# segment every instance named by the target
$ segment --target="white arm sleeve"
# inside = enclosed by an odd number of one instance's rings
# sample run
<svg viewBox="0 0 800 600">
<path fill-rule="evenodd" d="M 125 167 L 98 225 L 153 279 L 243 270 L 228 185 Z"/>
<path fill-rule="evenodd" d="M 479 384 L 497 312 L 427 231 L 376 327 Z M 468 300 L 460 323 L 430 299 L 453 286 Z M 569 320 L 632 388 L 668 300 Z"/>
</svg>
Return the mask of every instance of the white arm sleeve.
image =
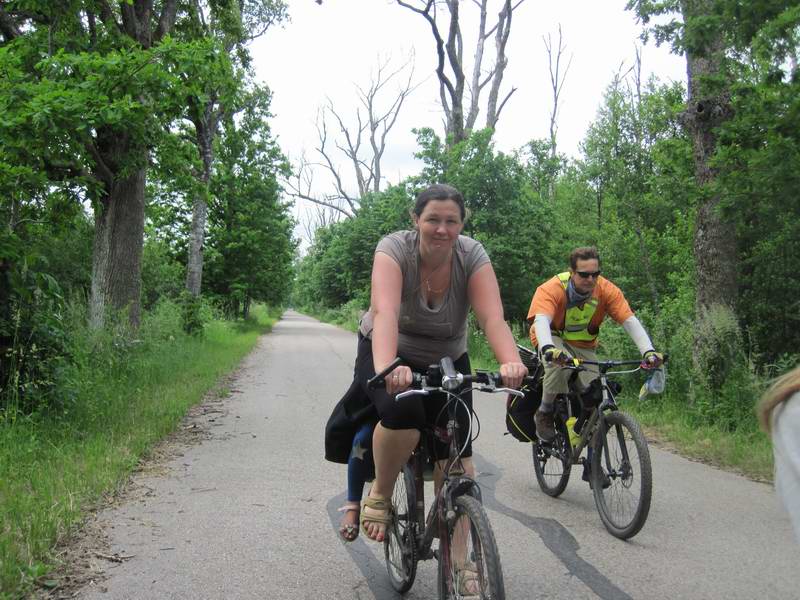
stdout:
<svg viewBox="0 0 800 600">
<path fill-rule="evenodd" d="M 654 349 L 651 341 L 647 333 L 639 321 L 635 316 L 631 316 L 623 322 L 623 327 L 634 342 L 642 355 L 646 352 Z"/>
<path fill-rule="evenodd" d="M 550 317 L 544 314 L 536 314 L 534 320 L 534 327 L 539 349 L 540 349 L 547 345 L 553 345 L 550 327 L 551 320 Z"/>
</svg>

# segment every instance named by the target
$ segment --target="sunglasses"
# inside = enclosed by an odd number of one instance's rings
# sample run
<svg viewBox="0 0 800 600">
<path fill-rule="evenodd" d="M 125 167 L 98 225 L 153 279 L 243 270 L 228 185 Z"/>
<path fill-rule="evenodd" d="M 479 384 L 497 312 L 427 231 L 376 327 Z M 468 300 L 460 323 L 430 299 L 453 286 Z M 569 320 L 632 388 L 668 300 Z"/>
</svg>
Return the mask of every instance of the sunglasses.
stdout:
<svg viewBox="0 0 800 600">
<path fill-rule="evenodd" d="M 601 272 L 600 270 L 593 272 L 577 271 L 574 272 L 581 277 L 586 279 L 590 278 L 594 278 L 596 279 L 600 276 Z"/>
</svg>

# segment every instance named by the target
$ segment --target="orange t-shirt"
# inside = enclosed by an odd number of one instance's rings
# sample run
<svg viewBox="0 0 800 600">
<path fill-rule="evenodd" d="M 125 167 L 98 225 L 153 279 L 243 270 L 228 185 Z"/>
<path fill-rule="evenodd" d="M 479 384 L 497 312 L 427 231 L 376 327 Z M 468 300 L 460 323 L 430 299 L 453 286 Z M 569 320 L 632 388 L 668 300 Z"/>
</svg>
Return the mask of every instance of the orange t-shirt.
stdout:
<svg viewBox="0 0 800 600">
<path fill-rule="evenodd" d="M 551 330 L 560 330 L 564 329 L 567 300 L 567 295 L 558 276 L 554 276 L 538 287 L 534 293 L 527 317 L 530 321 L 538 314 L 544 314 L 551 317 Z M 588 327 L 588 331 L 594 335 L 598 332 L 601 324 L 607 314 L 620 324 L 634 314 L 620 289 L 610 281 L 600 276 L 593 292 L 593 297 L 599 301 Z M 597 337 L 594 341 L 569 341 L 572 346 L 587 348 L 595 348 L 598 343 Z M 530 326 L 530 338 L 534 347 L 538 347 L 534 325 Z"/>
</svg>

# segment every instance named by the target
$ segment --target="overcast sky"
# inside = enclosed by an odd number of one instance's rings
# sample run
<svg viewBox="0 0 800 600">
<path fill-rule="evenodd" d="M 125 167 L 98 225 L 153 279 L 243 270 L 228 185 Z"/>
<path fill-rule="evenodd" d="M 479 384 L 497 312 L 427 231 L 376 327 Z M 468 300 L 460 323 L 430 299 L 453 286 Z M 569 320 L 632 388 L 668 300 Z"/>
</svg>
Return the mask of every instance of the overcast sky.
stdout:
<svg viewBox="0 0 800 600">
<path fill-rule="evenodd" d="M 288 0 L 291 21 L 281 28 L 272 29 L 252 46 L 257 78 L 273 89 L 272 128 L 284 152 L 294 161 L 305 150 L 310 159 L 318 139 L 314 123 L 318 110 L 329 97 L 344 119 L 354 123 L 357 103 L 356 86 L 368 87 L 379 61 L 388 59 L 398 67 L 414 52 L 415 82 L 423 82 L 407 100 L 391 135 L 382 166 L 389 184 L 418 171 L 419 163 L 412 157 L 417 147 L 411 128 L 428 126 L 442 133 L 442 118 L 435 70 L 436 60 L 435 46 L 428 23 L 420 16 L 390 0 L 323 0 L 322 5 L 312 0 Z M 496 149 L 510 152 L 532 139 L 548 137 L 552 95 L 544 37 L 550 34 L 554 48 L 558 43 L 558 29 L 560 24 L 566 49 L 561 65 L 572 59 L 560 101 L 557 138 L 559 150 L 578 157 L 579 146 L 600 105 L 604 91 L 616 73 L 633 65 L 641 29 L 632 13 L 624 10 L 625 0 L 526 0 L 513 14 L 511 33 L 506 52 L 509 63 L 504 76 L 501 98 L 512 86 L 517 88 L 501 114 L 495 135 Z M 650 42 L 643 49 L 643 75 L 655 74 L 663 81 L 686 81 L 685 60 Z M 462 28 L 465 38 L 465 57 L 471 57 L 474 49 L 472 30 L 468 21 L 475 13 L 473 1 L 462 0 Z M 490 0 L 489 21 L 493 24 L 502 1 Z M 484 65 L 493 55 L 493 39 L 488 45 Z M 322 173 L 314 179 L 324 185 Z"/>
</svg>

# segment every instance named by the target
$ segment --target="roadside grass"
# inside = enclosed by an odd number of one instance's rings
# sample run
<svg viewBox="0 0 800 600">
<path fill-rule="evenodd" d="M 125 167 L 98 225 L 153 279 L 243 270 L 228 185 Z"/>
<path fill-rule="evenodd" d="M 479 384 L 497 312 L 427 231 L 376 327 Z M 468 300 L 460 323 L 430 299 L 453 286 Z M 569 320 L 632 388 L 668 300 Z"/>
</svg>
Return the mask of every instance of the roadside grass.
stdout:
<svg viewBox="0 0 800 600">
<path fill-rule="evenodd" d="M 189 408 L 197 403 L 227 374 L 231 372 L 254 346 L 259 335 L 269 330 L 280 315 L 280 310 L 257 307 L 248 321 L 212 321 L 207 323 L 202 336 L 185 335 L 172 328 L 170 335 L 155 335 L 124 353 L 120 360 L 110 360 L 104 370 L 95 365 L 79 373 L 78 396 L 68 409 L 49 417 L 20 417 L 11 422 L 0 423 L 0 599 L 25 598 L 36 586 L 51 587 L 58 585 L 47 578 L 55 564 L 53 552 L 103 496 L 113 494 L 153 446 L 176 428 Z"/>
<path fill-rule="evenodd" d="M 685 405 L 667 397 L 640 402 L 634 397 L 624 399 L 619 403 L 622 409 L 634 415 L 645 428 L 647 436 L 672 448 L 681 455 L 722 468 L 734 471 L 757 481 L 773 482 L 774 462 L 771 443 L 767 435 L 760 431 L 755 424 L 755 417 L 751 423 L 744 423 L 738 430 L 727 431 L 713 425 L 698 423 Z"/>
</svg>

